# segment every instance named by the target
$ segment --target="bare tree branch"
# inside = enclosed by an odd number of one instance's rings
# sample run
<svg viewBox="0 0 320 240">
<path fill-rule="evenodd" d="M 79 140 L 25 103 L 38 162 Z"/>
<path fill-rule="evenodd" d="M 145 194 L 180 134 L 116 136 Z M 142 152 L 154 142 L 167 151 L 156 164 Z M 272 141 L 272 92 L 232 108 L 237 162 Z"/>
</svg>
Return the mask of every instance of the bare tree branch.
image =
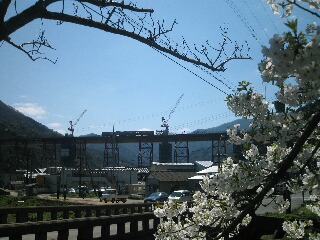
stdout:
<svg viewBox="0 0 320 240">
<path fill-rule="evenodd" d="M 242 56 L 242 49 L 236 44 L 230 56 L 226 51 L 225 47 L 230 39 L 226 36 L 219 49 L 214 49 L 208 44 L 209 48 L 205 47 L 206 51 L 198 50 L 196 45 L 192 51 L 184 38 L 182 45 L 175 43 L 167 36 L 172 30 L 177 21 L 174 21 L 167 29 L 164 25 L 164 21 L 154 22 L 151 15 L 152 9 L 139 8 L 133 3 L 116 2 L 111 0 L 80 0 L 74 1 L 71 7 L 74 11 L 68 13 L 66 9 L 66 4 L 64 0 L 39 0 L 34 4 L 23 11 L 11 17 L 2 25 L 0 25 L 0 39 L 8 42 L 13 43 L 8 36 L 36 19 L 58 20 L 58 24 L 66 22 L 84 26 L 91 27 L 107 32 L 128 37 L 136 40 L 153 48 L 182 60 L 193 64 L 197 66 L 201 66 L 214 72 L 218 71 L 222 72 L 226 70 L 225 65 L 230 61 L 236 59 L 251 59 L 248 55 Z M 56 12 L 48 11 L 47 7 L 52 4 L 62 1 L 63 5 L 61 11 Z M 214 58 L 210 57 L 212 49 L 218 55 Z M 151 24 L 145 21 L 148 14 L 150 15 Z M 144 13 L 142 17 L 134 14 L 131 12 Z M 19 44 L 14 44 L 22 48 L 27 45 Z"/>
<path fill-rule="evenodd" d="M 148 12 L 153 13 L 154 11 L 153 9 L 137 8 L 135 4 L 129 3 L 131 4 L 125 4 L 124 1 L 120 2 L 111 0 L 77 0 L 78 2 L 83 3 L 88 3 L 98 7 L 116 7 L 124 9 L 135 12 Z M 61 0 L 44 0 L 43 2 L 45 6 L 48 6 L 52 4 L 53 3 L 63 1 Z"/>
<path fill-rule="evenodd" d="M 32 61 L 37 61 L 35 60 L 42 59 L 47 60 L 55 64 L 58 61 L 56 60 L 54 61 L 46 57 L 36 56 L 38 57 L 33 57 L 33 51 L 35 50 L 27 51 L 25 50 L 22 45 L 17 45 L 14 43 L 10 41 L 7 41 L 9 44 L 13 46 L 19 50 L 20 50 L 26 54 Z M 34 45 L 35 44 L 40 44 L 38 43 L 33 42 L 31 43 L 23 43 L 29 45 L 30 44 Z M 38 51 L 37 52 L 38 54 Z"/>
<path fill-rule="evenodd" d="M 155 11 L 152 9 L 137 8 L 134 4 L 129 5 L 123 3 L 125 2 L 118 2 L 110 0 L 77 0 L 80 2 L 84 2 L 89 3 L 96 6 L 101 7 L 109 7 L 111 6 L 120 8 L 136 12 L 148 12 L 152 13 Z"/>
<path fill-rule="evenodd" d="M 316 17 L 320 18 L 320 15 L 318 13 L 314 12 L 309 9 L 302 6 L 295 1 L 297 0 L 294 0 L 292 3 L 299 8 L 311 14 L 312 15 L 316 16 Z"/>
<path fill-rule="evenodd" d="M 0 41 L 3 40 L 7 40 L 10 38 L 5 34 L 4 34 L 2 29 L 4 28 L 4 18 L 7 12 L 9 6 L 11 2 L 11 0 L 0 0 Z"/>
<path fill-rule="evenodd" d="M 11 2 L 11 0 L 0 0 L 0 22 L 1 24 L 4 20 L 4 18 L 7 12 L 9 6 Z"/>
</svg>

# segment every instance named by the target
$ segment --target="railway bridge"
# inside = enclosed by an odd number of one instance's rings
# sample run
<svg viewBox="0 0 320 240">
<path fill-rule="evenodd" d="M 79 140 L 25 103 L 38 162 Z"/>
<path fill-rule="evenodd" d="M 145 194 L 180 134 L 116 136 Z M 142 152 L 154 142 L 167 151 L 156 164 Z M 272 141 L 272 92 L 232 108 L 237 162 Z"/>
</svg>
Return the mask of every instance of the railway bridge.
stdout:
<svg viewBox="0 0 320 240">
<path fill-rule="evenodd" d="M 41 152 L 40 161 L 41 167 L 54 167 L 63 165 L 67 163 L 69 167 L 77 167 L 81 166 L 86 167 L 87 161 L 86 157 L 87 145 L 92 144 L 99 144 L 104 146 L 103 166 L 108 167 L 119 166 L 119 145 L 127 143 L 138 143 L 138 153 L 136 167 L 148 167 L 153 161 L 154 143 L 159 143 L 159 155 L 161 155 L 161 151 L 165 153 L 166 147 L 171 146 L 174 154 L 173 159 L 174 163 L 186 162 L 190 162 L 189 147 L 189 142 L 207 142 L 211 143 L 211 157 L 212 162 L 219 162 L 220 158 L 226 155 L 226 143 L 227 137 L 226 133 L 185 134 L 162 134 L 158 135 L 151 131 L 118 131 L 114 132 L 103 132 L 101 136 L 83 137 L 75 137 L 71 136 L 47 138 L 33 138 L 23 137 L 7 139 L 0 139 L 0 165 L 9 164 L 12 169 L 27 169 L 31 163 L 30 158 L 32 157 L 30 152 L 31 147 L 36 147 Z M 168 155 L 162 154 L 165 158 Z M 161 158 L 158 159 L 161 163 Z"/>
</svg>

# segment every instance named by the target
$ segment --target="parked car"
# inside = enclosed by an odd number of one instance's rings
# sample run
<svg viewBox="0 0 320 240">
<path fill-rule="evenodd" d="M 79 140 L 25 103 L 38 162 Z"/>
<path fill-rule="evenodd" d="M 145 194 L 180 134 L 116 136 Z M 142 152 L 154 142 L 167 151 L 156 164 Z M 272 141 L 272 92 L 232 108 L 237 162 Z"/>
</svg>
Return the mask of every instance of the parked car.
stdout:
<svg viewBox="0 0 320 240">
<path fill-rule="evenodd" d="M 158 202 L 156 201 L 162 202 L 167 200 L 168 198 L 168 194 L 165 192 L 155 192 L 151 194 L 151 195 L 144 199 L 144 203 L 151 202 Z"/>
<path fill-rule="evenodd" d="M 192 199 L 193 199 L 191 194 L 189 190 L 178 190 L 173 192 L 169 195 L 168 200 L 169 200 L 181 202 L 188 201 L 192 201 Z"/>
<path fill-rule="evenodd" d="M 88 187 L 86 186 L 79 186 L 75 189 L 76 191 L 76 193 L 85 192 L 83 193 L 88 193 L 89 191 Z"/>
<path fill-rule="evenodd" d="M 69 188 L 68 191 L 68 193 L 76 193 L 76 190 L 73 188 Z"/>
<path fill-rule="evenodd" d="M 124 203 L 127 201 L 128 195 L 119 195 L 116 189 L 115 189 L 107 188 L 104 193 L 101 194 L 101 196 L 99 196 L 100 202 L 104 201 L 106 204 L 109 201 L 113 202 L 112 203 L 116 202 L 117 203 L 121 201 Z"/>
<path fill-rule="evenodd" d="M 97 192 L 98 190 L 99 189 L 90 188 L 89 190 L 88 188 L 88 193 L 94 193 L 96 189 Z"/>
</svg>

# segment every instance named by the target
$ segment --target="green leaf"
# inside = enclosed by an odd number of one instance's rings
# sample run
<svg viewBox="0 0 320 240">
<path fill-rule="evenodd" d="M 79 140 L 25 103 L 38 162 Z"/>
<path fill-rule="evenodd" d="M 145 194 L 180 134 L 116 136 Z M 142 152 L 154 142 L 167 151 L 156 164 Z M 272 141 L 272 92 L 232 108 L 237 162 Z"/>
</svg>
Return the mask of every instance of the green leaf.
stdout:
<svg viewBox="0 0 320 240">
<path fill-rule="evenodd" d="M 296 36 L 297 32 L 298 21 L 296 18 L 295 20 L 289 21 L 286 23 L 284 24 L 291 29 Z"/>
</svg>

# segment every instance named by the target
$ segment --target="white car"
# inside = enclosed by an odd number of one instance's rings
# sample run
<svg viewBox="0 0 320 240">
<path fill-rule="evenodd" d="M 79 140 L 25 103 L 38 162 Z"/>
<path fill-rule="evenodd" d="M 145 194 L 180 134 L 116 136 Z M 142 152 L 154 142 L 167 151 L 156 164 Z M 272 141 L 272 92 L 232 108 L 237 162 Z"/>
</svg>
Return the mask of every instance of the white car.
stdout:
<svg viewBox="0 0 320 240">
<path fill-rule="evenodd" d="M 76 190 L 73 188 L 69 188 L 68 191 L 68 193 L 76 193 Z"/>
<path fill-rule="evenodd" d="M 192 196 L 189 190 L 178 190 L 173 192 L 169 195 L 168 200 L 169 200 L 181 202 L 188 201 L 192 201 Z"/>
<path fill-rule="evenodd" d="M 105 202 L 111 201 L 112 203 L 117 202 L 117 203 L 121 201 L 124 203 L 127 201 L 127 195 L 118 195 L 117 191 L 118 190 L 109 188 L 105 190 L 105 192 L 100 195 L 102 196 L 99 196 L 100 202 L 104 201 Z"/>
</svg>

